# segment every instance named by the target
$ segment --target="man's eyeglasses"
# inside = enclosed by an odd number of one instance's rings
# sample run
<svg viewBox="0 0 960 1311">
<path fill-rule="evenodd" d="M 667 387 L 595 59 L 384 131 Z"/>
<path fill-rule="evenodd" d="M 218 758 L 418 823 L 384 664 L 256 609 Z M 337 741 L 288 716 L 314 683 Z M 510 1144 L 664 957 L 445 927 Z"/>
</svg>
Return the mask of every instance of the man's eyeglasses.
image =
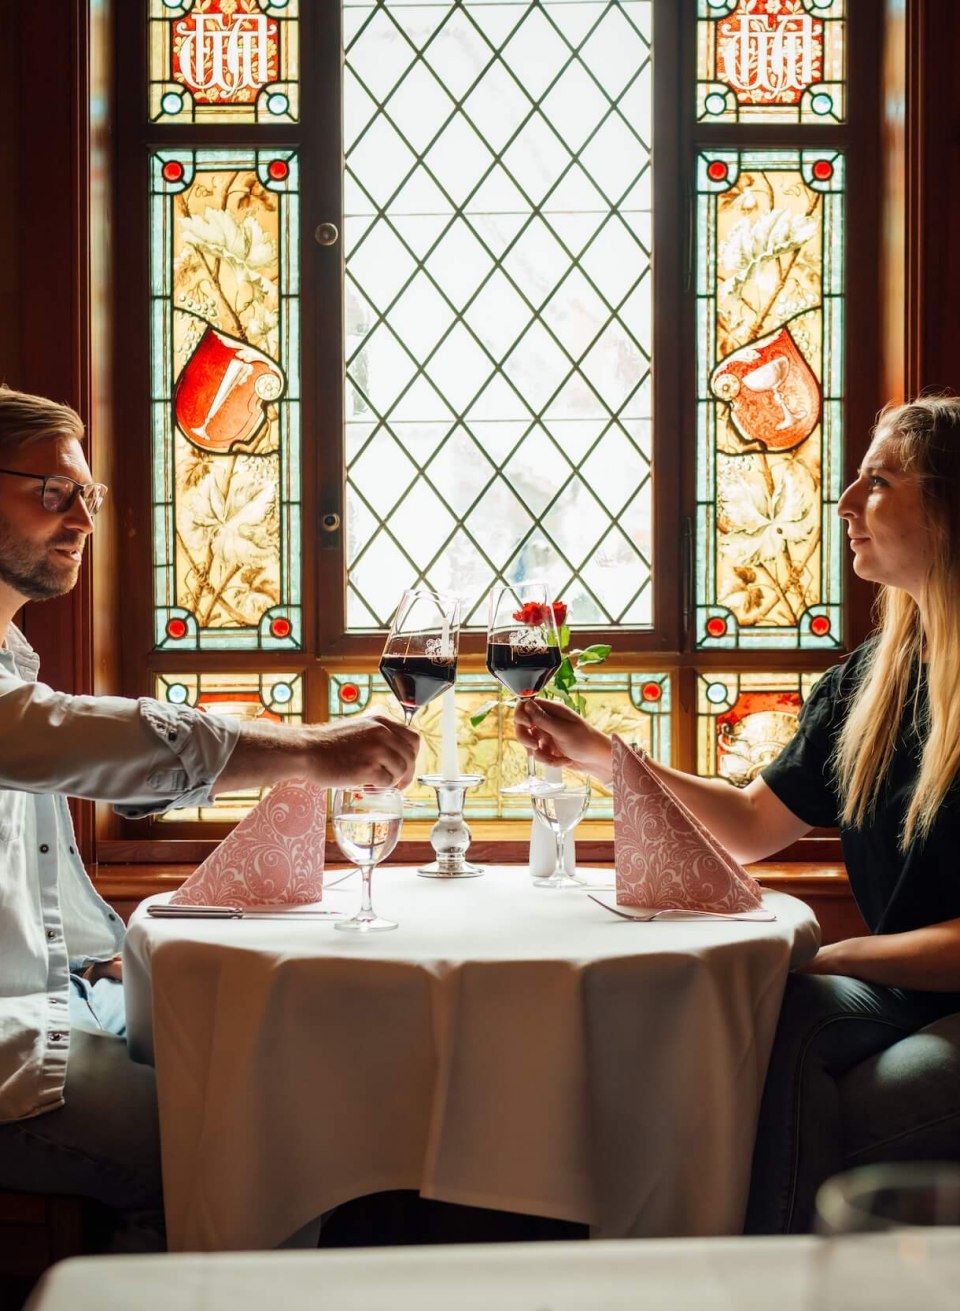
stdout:
<svg viewBox="0 0 960 1311">
<path fill-rule="evenodd" d="M 104 484 L 94 482 L 83 484 L 65 475 L 37 475 L 16 470 L 0 469 L 0 473 L 15 476 L 33 479 L 42 483 L 41 502 L 44 509 L 52 513 L 66 513 L 79 495 L 91 517 L 96 515 L 101 508 L 108 489 Z"/>
</svg>

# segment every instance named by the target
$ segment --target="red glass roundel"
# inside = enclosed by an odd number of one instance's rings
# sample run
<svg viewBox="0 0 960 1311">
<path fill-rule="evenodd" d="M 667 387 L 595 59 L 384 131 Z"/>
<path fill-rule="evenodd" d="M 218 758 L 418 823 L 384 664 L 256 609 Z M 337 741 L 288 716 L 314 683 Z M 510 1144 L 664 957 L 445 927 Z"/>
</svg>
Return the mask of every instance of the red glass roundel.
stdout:
<svg viewBox="0 0 960 1311">
<path fill-rule="evenodd" d="M 724 162 L 720 160 L 714 160 L 709 163 L 706 170 L 709 178 L 713 181 L 717 182 L 724 181 L 728 175 L 728 165 Z"/>
<path fill-rule="evenodd" d="M 723 637 L 727 631 L 727 624 L 726 620 L 719 616 L 713 616 L 706 621 L 706 631 L 709 636 L 715 638 Z"/>
<path fill-rule="evenodd" d="M 276 638 L 285 638 L 290 636 L 292 629 L 292 625 L 289 619 L 282 617 L 275 617 L 270 624 L 270 631 L 272 636 Z"/>
<path fill-rule="evenodd" d="M 175 640 L 179 640 L 183 638 L 187 635 L 187 625 L 186 621 L 178 617 L 174 617 L 169 619 L 166 625 L 166 632 L 169 637 Z"/>
<path fill-rule="evenodd" d="M 287 162 L 281 159 L 274 159 L 268 164 L 267 171 L 270 178 L 276 181 L 281 181 L 286 179 L 289 174 L 289 166 Z"/>
<path fill-rule="evenodd" d="M 812 169 L 812 173 L 814 178 L 820 181 L 824 181 L 828 180 L 833 176 L 834 168 L 833 164 L 829 160 L 821 159 L 814 162 Z"/>
<path fill-rule="evenodd" d="M 162 175 L 165 181 L 172 183 L 178 182 L 182 180 L 184 176 L 184 167 L 182 163 L 178 161 L 172 160 L 166 162 L 162 168 Z"/>
<path fill-rule="evenodd" d="M 831 627 L 829 618 L 823 615 L 819 615 L 812 618 L 810 627 L 811 631 L 815 636 L 822 637 L 829 633 Z"/>
<path fill-rule="evenodd" d="M 339 696 L 342 701 L 349 704 L 355 703 L 359 699 L 360 691 L 356 684 L 346 683 L 341 686 L 339 690 Z"/>
<path fill-rule="evenodd" d="M 649 702 L 655 702 L 660 700 L 662 695 L 661 684 L 651 681 L 644 684 L 641 690 L 642 700 Z"/>
</svg>

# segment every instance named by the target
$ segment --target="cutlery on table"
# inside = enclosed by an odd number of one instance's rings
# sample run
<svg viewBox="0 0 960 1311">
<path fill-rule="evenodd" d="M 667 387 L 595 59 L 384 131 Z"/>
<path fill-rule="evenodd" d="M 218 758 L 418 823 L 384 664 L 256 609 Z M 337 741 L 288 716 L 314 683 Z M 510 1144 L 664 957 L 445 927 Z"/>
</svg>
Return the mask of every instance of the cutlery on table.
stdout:
<svg viewBox="0 0 960 1311">
<path fill-rule="evenodd" d="M 157 905 L 147 907 L 147 915 L 156 918 L 171 918 L 200 919 L 204 918 L 225 919 L 273 919 L 280 920 L 293 919 L 338 918 L 343 916 L 344 912 L 337 910 L 267 910 L 247 909 L 223 906 Z"/>
<path fill-rule="evenodd" d="M 628 906 L 619 906 L 604 898 L 588 893 L 589 897 L 601 906 L 622 918 L 644 923 L 653 921 L 674 922 L 701 920 L 775 922 L 776 917 L 773 912 L 761 909 L 731 914 L 678 908 L 666 908 L 656 909 Z"/>
</svg>

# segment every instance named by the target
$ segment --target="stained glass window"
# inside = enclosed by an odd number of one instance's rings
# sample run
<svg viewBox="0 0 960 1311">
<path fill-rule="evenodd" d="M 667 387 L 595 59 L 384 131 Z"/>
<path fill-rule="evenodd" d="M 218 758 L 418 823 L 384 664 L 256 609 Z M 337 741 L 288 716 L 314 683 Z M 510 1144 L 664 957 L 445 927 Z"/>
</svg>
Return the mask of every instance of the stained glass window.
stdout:
<svg viewBox="0 0 960 1311">
<path fill-rule="evenodd" d="M 821 673 L 759 672 L 723 673 L 699 673 L 697 683 L 698 748 L 698 773 L 707 776 L 718 776 L 740 787 L 750 782 L 775 758 L 794 735 L 801 706 L 820 677 Z"/>
<path fill-rule="evenodd" d="M 647 0 L 546 0 L 530 5 L 479 3 L 413 5 L 391 0 L 346 0 L 344 7 L 345 283 L 348 629 L 384 627 L 402 589 L 418 579 L 469 598 L 468 623 L 483 623 L 486 593 L 498 578 L 545 577 L 586 624 L 651 624 L 651 57 L 652 7 Z"/>
<path fill-rule="evenodd" d="M 844 119 L 844 80 L 845 0 L 698 0 L 698 57 L 697 116 L 700 121 L 769 123 L 774 122 L 836 122 Z"/>
<path fill-rule="evenodd" d="M 151 121 L 166 123 L 279 123 L 296 121 L 299 115 L 299 0 L 149 0 L 149 114 Z"/>
<path fill-rule="evenodd" d="M 841 643 L 840 586 L 842 535 L 835 511 L 843 480 L 841 426 L 843 379 L 843 157 L 833 150 L 716 151 L 700 154 L 698 165 L 698 388 L 696 638 L 698 647 L 837 646 Z"/>
<path fill-rule="evenodd" d="M 198 673 L 164 673 L 155 677 L 154 695 L 157 699 L 178 706 L 188 706 L 245 719 L 263 719 L 275 722 L 301 722 L 303 709 L 302 682 L 301 676 L 288 673 L 266 673 L 258 674 L 211 672 Z M 250 789 L 242 793 L 220 794 L 212 805 L 191 810 L 172 810 L 156 817 L 160 821 L 181 823 L 192 820 L 234 822 L 242 818 L 262 797 L 262 790 Z"/>
<path fill-rule="evenodd" d="M 300 645 L 300 515 L 298 243 L 297 157 L 288 150 L 162 151 L 151 156 L 152 211 L 151 215 L 154 535 L 156 646 L 166 648 L 292 648 Z"/>
<path fill-rule="evenodd" d="M 502 688 L 489 674 L 458 674 L 456 688 L 459 758 L 462 771 L 481 774 L 485 781 L 467 794 L 465 814 L 474 818 L 530 818 L 529 799 L 501 794 L 500 787 L 520 780 L 526 771 L 526 756 L 513 736 L 510 713 L 506 706 L 487 715 L 476 727 L 470 717 L 494 697 L 503 700 Z M 616 732 L 629 741 L 638 740 L 661 762 L 670 762 L 671 686 L 667 674 L 619 673 L 592 673 L 585 694 L 587 720 L 607 732 Z M 332 720 L 354 714 L 374 705 L 399 720 L 401 716 L 396 702 L 380 674 L 339 672 L 330 679 L 329 714 Z M 440 771 L 440 700 L 428 704 L 418 715 L 415 724 L 423 743 L 418 763 L 418 775 Z M 608 789 L 600 788 L 591 802 L 590 818 L 612 818 L 612 799 Z M 417 783 L 407 792 L 412 800 L 424 803 L 424 816 L 436 809 L 433 791 Z"/>
</svg>

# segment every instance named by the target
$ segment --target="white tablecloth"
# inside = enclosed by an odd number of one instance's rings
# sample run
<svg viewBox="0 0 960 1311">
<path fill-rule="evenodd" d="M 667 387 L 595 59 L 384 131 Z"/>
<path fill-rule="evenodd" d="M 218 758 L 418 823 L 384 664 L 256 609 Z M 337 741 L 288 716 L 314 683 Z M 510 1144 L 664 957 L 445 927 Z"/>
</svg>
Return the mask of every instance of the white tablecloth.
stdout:
<svg viewBox="0 0 960 1311">
<path fill-rule="evenodd" d="M 813 1238 L 672 1240 L 607 1243 L 544 1243 L 457 1247 L 143 1257 L 78 1258 L 53 1267 L 37 1290 L 26 1311 L 258 1311 L 274 1307 L 287 1311 L 500 1311 L 638 1311 L 771 1311 L 899 1311 L 912 1303 L 926 1311 L 953 1311 L 960 1278 L 960 1230 L 945 1230 L 914 1241 L 904 1251 L 901 1238 L 871 1237 L 865 1250 L 836 1264 Z"/>
<path fill-rule="evenodd" d="M 523 869 L 490 869 L 483 878 L 449 882 L 420 879 L 411 869 L 387 868 L 374 877 L 377 910 L 401 922 L 397 931 L 365 937 L 341 934 L 325 921 L 156 921 L 136 912 L 124 948 L 129 1041 L 134 1056 L 157 1064 L 169 1246 L 174 1250 L 271 1247 L 316 1215 L 354 1197 L 388 1189 L 418 1189 L 424 1197 L 590 1223 L 597 1237 L 732 1234 L 741 1230 L 759 1099 L 788 967 L 814 955 L 819 931 L 808 907 L 784 894 L 765 894 L 777 922 L 635 923 L 616 918 L 578 890 L 536 890 Z M 328 893 L 328 904 L 353 908 L 356 886 Z"/>
</svg>

